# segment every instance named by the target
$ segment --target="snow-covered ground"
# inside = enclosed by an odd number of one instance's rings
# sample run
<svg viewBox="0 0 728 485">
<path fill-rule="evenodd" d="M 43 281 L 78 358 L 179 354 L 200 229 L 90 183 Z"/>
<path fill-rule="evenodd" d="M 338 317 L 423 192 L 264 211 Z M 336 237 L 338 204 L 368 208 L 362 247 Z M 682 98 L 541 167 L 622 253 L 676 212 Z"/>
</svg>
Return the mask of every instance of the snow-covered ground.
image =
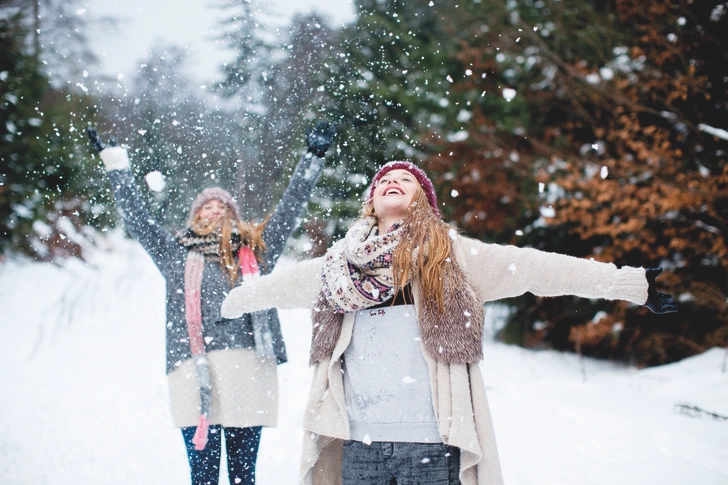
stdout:
<svg viewBox="0 0 728 485">
<path fill-rule="evenodd" d="M 86 264 L 69 260 L 63 267 L 12 260 L 0 264 L 0 367 L 0 484 L 52 483 L 56 485 L 139 484 L 167 485 L 189 483 L 184 447 L 179 431 L 171 426 L 164 372 L 163 281 L 145 253 L 133 242 L 114 236 L 105 251 L 92 251 Z M 587 359 L 585 383 L 576 356 L 547 351 L 535 352 L 496 343 L 486 343 L 483 371 L 491 405 L 506 485 L 645 485 L 728 485 L 728 421 L 688 416 L 677 411 L 676 404 L 692 404 L 724 416 L 728 415 L 728 373 L 724 371 L 726 350 L 715 349 L 673 365 L 640 370 Z M 280 412 L 278 428 L 264 429 L 258 465 L 259 484 L 288 484 L 296 481 L 300 448 L 301 418 L 311 374 L 306 364 L 310 330 L 307 311 L 281 311 L 281 318 L 291 361 L 280 367 Z"/>
</svg>

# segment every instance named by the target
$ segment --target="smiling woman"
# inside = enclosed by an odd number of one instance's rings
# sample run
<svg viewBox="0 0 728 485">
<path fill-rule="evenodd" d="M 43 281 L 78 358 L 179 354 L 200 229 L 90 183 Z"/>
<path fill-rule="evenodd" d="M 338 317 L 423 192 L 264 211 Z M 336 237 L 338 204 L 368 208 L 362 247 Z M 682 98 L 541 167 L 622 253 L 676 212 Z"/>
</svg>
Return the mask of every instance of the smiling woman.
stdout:
<svg viewBox="0 0 728 485">
<path fill-rule="evenodd" d="M 324 156 L 333 139 L 335 129 L 329 123 L 320 122 L 306 132 L 307 153 L 303 153 L 279 204 L 264 224 L 244 221 L 234 197 L 222 187 L 207 187 L 192 200 L 186 227 L 176 234 L 170 233 L 148 213 L 135 183 L 127 151 L 112 141 L 106 146 L 92 127 L 86 130 L 106 169 L 115 198 L 126 228 L 152 258 L 166 282 L 166 354 L 169 397 L 174 425 L 180 429 L 186 446 L 192 484 L 218 484 L 222 446 L 225 442 L 229 483 L 255 484 L 255 470 L 262 427 L 275 426 L 277 422 L 278 392 L 277 365 L 288 361 L 277 313 L 273 310 L 240 315 L 235 319 L 220 318 L 220 309 L 224 296 L 237 282 L 254 278 L 273 269 L 299 219 L 324 166 Z"/>
<path fill-rule="evenodd" d="M 382 233 L 387 232 L 391 226 L 405 215 L 409 206 L 412 201 L 417 190 L 421 188 L 420 184 L 409 171 L 402 169 L 396 169 L 381 177 L 373 191 L 372 203 L 374 210 L 379 220 L 379 229 Z"/>
<path fill-rule="evenodd" d="M 654 270 L 624 267 L 529 249 L 483 243 L 460 235 L 441 219 L 432 182 L 422 170 L 408 161 L 386 163 L 376 174 L 359 220 L 352 225 L 345 238 L 334 244 L 323 257 L 307 261 L 232 289 L 222 305 L 222 316 L 233 319 L 243 312 L 270 307 L 285 308 L 310 307 L 313 324 L 310 357 L 315 374 L 304 420 L 305 435 L 301 468 L 302 483 L 341 483 L 351 485 L 390 483 L 501 485 L 503 481 L 485 389 L 478 364 L 483 359 L 483 303 L 520 295 L 528 291 L 540 296 L 573 295 L 589 298 L 621 299 L 644 305 L 659 313 L 674 311 L 673 299 L 654 290 Z"/>
<path fill-rule="evenodd" d="M 397 161 L 387 163 L 378 171 L 373 180 L 369 193 L 369 216 L 376 214 L 379 220 L 379 232 L 387 232 L 393 223 L 403 218 L 414 198 L 418 188 L 423 190 L 428 203 L 438 216 L 440 215 L 433 185 L 425 173 L 416 166 L 408 162 Z"/>
<path fill-rule="evenodd" d="M 198 214 L 200 218 L 203 222 L 208 222 L 216 220 L 220 218 L 225 212 L 227 208 L 225 204 L 220 201 L 216 199 L 213 199 L 203 205 L 199 210 Z"/>
<path fill-rule="evenodd" d="M 411 172 L 404 169 L 393 169 L 374 181 L 371 192 L 372 206 L 373 210 L 377 215 L 380 233 L 386 233 L 392 225 L 404 217 L 417 191 L 423 189 Z"/>
</svg>

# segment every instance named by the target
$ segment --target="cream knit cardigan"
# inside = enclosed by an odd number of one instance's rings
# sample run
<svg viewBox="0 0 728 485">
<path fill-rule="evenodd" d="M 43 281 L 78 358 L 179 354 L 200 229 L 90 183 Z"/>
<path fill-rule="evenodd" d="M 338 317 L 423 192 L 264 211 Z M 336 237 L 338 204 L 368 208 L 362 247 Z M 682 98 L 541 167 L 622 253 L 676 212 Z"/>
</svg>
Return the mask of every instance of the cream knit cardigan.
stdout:
<svg viewBox="0 0 728 485">
<path fill-rule="evenodd" d="M 484 303 L 530 292 L 538 296 L 576 295 L 581 297 L 625 300 L 638 304 L 646 303 L 648 286 L 644 269 L 628 267 L 617 269 L 615 265 L 530 249 L 490 244 L 458 236 L 453 243 L 453 254 L 479 299 Z M 450 364 L 438 362 L 422 346 L 422 351 L 429 367 L 433 402 L 440 432 L 445 443 L 458 447 L 461 451 L 460 478 L 464 485 L 503 485 L 503 480 L 497 453 L 494 432 L 482 376 L 477 364 Z M 351 339 L 354 314 L 349 312 L 344 318 L 341 335 L 330 358 L 316 364 L 303 424 L 304 434 L 300 481 L 304 484 L 340 484 L 342 444 L 349 436 L 349 426 L 344 395 L 340 360 Z M 321 289 L 321 274 L 323 258 L 316 258 L 273 273 L 233 289 L 222 305 L 222 316 L 228 318 L 271 307 L 286 309 L 309 307 Z M 413 280 L 414 308 L 419 309 L 419 283 Z"/>
</svg>

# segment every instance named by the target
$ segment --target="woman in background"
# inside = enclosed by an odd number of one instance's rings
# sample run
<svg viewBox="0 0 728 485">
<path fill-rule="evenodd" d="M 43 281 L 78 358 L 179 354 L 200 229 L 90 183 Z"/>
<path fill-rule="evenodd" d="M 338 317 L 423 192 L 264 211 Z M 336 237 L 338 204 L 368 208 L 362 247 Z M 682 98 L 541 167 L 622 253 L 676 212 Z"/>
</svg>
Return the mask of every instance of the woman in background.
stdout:
<svg viewBox="0 0 728 485">
<path fill-rule="evenodd" d="M 255 484 L 255 468 L 262 426 L 276 426 L 278 398 L 276 365 L 287 361 L 277 313 L 273 310 L 243 314 L 232 319 L 220 318 L 220 309 L 224 297 L 236 283 L 252 279 L 273 269 L 310 196 L 324 165 L 323 157 L 334 137 L 334 126 L 321 121 L 306 136 L 308 151 L 301 157 L 287 189 L 267 223 L 256 225 L 242 220 L 237 204 L 229 192 L 219 187 L 203 189 L 192 202 L 186 228 L 173 236 L 151 217 L 140 197 L 132 175 L 126 150 L 112 142 L 110 147 L 103 145 L 93 129 L 87 129 L 92 144 L 99 154 L 107 171 L 120 213 L 129 232 L 150 255 L 166 282 L 166 364 L 173 421 L 181 429 L 187 451 L 193 485 L 218 484 L 223 433 L 225 442 L 230 485 Z"/>
</svg>

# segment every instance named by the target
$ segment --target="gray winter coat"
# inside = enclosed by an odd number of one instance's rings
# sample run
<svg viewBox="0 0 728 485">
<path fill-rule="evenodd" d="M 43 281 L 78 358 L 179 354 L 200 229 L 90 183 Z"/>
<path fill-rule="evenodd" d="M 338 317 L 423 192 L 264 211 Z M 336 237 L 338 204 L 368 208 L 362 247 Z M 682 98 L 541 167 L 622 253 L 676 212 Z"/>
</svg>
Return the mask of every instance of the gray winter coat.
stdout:
<svg viewBox="0 0 728 485">
<path fill-rule="evenodd" d="M 109 177 L 119 210 L 129 232 L 149 254 L 166 281 L 166 369 L 167 375 L 191 356 L 185 313 L 184 271 L 188 249 L 178 244 L 174 237 L 150 216 L 140 196 L 130 169 L 110 170 Z M 201 288 L 201 301 L 203 334 L 206 353 L 217 350 L 255 347 L 250 313 L 235 319 L 227 319 L 220 316 L 221 304 L 231 287 L 219 263 L 206 261 Z M 262 236 L 267 248 L 261 272 L 266 274 L 272 271 L 301 215 L 324 166 L 324 159 L 307 154 L 300 159 L 287 189 L 265 228 Z M 275 308 L 267 311 L 273 340 L 273 344 L 278 363 L 287 362 L 286 348 L 281 333 L 278 315 Z"/>
</svg>

